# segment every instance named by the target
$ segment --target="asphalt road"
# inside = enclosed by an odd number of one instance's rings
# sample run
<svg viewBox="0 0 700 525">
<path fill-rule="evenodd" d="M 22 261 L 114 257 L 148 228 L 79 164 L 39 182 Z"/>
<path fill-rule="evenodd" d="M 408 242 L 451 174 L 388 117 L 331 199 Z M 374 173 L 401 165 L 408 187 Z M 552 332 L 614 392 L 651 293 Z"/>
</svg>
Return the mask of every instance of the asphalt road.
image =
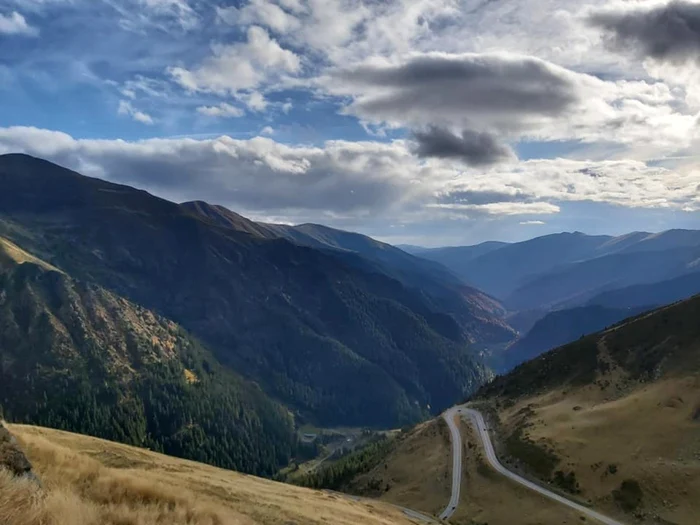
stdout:
<svg viewBox="0 0 700 525">
<path fill-rule="evenodd" d="M 453 407 L 445 412 L 443 416 L 450 430 L 451 436 L 453 455 L 452 478 L 452 492 L 450 501 L 448 505 L 439 517 L 442 521 L 448 519 L 454 514 L 459 503 L 461 486 L 462 472 L 462 445 L 461 434 L 458 426 L 455 422 L 455 418 L 460 414 L 463 409 L 459 407 Z"/>
<path fill-rule="evenodd" d="M 589 508 L 579 504 L 528 480 L 506 469 L 499 461 L 497 457 L 487 429 L 487 426 L 481 413 L 473 409 L 462 407 L 453 407 L 444 414 L 452 433 L 454 457 L 453 470 L 453 481 L 452 498 L 448 507 L 440 517 L 444 519 L 449 518 L 456 508 L 459 498 L 461 479 L 461 437 L 453 419 L 456 414 L 467 416 L 477 430 L 486 452 L 487 460 L 492 467 L 501 474 L 514 481 L 546 497 L 575 510 L 584 515 L 606 525 L 623 525 L 623 523 L 603 515 Z M 459 453 L 455 451 L 455 442 L 459 448 Z"/>
</svg>

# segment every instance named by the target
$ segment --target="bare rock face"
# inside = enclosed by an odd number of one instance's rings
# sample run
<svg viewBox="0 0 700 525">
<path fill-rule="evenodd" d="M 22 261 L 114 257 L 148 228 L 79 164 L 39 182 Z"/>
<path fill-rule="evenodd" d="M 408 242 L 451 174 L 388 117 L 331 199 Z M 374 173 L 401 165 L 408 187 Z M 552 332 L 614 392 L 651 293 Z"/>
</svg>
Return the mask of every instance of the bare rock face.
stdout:
<svg viewBox="0 0 700 525">
<path fill-rule="evenodd" d="M 0 424 L 0 469 L 7 469 L 16 476 L 27 476 L 34 477 L 32 470 L 32 466 L 26 456 L 19 447 L 15 439 L 1 422 Z"/>
</svg>

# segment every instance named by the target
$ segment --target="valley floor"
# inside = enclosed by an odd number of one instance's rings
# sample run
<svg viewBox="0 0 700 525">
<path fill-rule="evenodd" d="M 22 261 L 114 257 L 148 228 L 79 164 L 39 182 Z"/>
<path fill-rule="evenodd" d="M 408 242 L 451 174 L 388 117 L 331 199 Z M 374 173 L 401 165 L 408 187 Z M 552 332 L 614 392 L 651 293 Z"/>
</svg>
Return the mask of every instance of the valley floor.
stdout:
<svg viewBox="0 0 700 525">
<path fill-rule="evenodd" d="M 274 482 L 99 439 L 43 428 L 10 424 L 10 429 L 31 461 L 44 489 L 40 489 L 30 481 L 13 479 L 4 471 L 0 472 L 0 522 L 6 525 L 146 525 L 154 524 L 181 525 L 316 525 L 327 524 L 350 525 L 407 525 L 420 522 L 405 515 L 402 510 L 379 502 L 358 501 L 346 496 L 325 491 L 315 491 Z"/>
</svg>

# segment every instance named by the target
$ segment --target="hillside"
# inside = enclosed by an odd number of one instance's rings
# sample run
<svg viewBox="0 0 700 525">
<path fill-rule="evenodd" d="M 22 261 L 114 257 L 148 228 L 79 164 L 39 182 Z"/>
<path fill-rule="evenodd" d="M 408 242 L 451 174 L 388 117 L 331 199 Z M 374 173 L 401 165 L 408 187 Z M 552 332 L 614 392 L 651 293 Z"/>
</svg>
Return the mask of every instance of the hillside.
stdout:
<svg viewBox="0 0 700 525">
<path fill-rule="evenodd" d="M 247 472 L 271 475 L 295 453 L 296 445 L 293 423 L 286 410 L 266 397 L 259 388 L 222 369 L 208 352 L 175 323 L 95 285 L 78 282 L 21 252 L 2 250 L 9 243 L 0 240 L 0 361 L 2 368 L 0 387 L 0 409 L 7 419 L 34 423 L 112 439 Z"/>
<path fill-rule="evenodd" d="M 630 522 L 694 524 L 700 519 L 700 460 L 697 447 L 700 437 L 700 295 L 688 300 L 629 319 L 609 329 L 547 353 L 518 367 L 481 389 L 472 401 L 490 414 L 494 437 L 500 440 L 499 454 L 514 468 L 542 481 L 552 483 L 595 506 L 613 513 L 626 514 Z"/>
<path fill-rule="evenodd" d="M 316 224 L 288 225 L 255 223 L 221 206 L 213 206 L 198 201 L 181 205 L 194 213 L 212 220 L 221 225 L 270 239 L 283 238 L 296 244 L 322 250 L 331 250 L 346 263 L 367 271 L 378 272 L 398 281 L 408 288 L 419 292 L 432 311 L 446 313 L 455 319 L 471 342 L 492 343 L 510 341 L 514 336 L 513 331 L 503 319 L 505 311 L 499 302 L 480 291 L 466 285 L 440 264 L 411 255 L 391 245 L 380 242 L 361 234 L 339 230 Z"/>
<path fill-rule="evenodd" d="M 509 370 L 521 363 L 532 359 L 547 351 L 603 329 L 624 319 L 650 309 L 654 305 L 631 308 L 609 308 L 597 305 L 587 306 L 555 311 L 548 314 L 536 323 L 526 335 L 507 348 L 501 355 L 501 370 Z"/>
<path fill-rule="evenodd" d="M 634 308 L 649 305 L 664 305 L 685 299 L 700 292 L 700 272 L 696 271 L 673 279 L 647 284 L 634 285 L 604 292 L 588 300 L 588 305 L 598 305 L 610 308 Z"/>
<path fill-rule="evenodd" d="M 627 251 L 561 266 L 541 276 L 535 277 L 509 294 L 505 302 L 511 308 L 517 310 L 541 307 L 555 307 L 560 304 L 583 304 L 600 293 L 633 285 L 653 283 L 673 279 L 696 270 L 700 255 L 700 240 L 697 245 L 663 250 Z"/>
<path fill-rule="evenodd" d="M 468 346 L 469 336 L 449 314 L 433 310 L 423 294 L 381 273 L 348 262 L 337 253 L 300 246 L 289 241 L 236 230 L 183 207 L 132 188 L 82 176 L 47 162 L 21 155 L 0 156 L 0 234 L 19 247 L 82 282 L 92 283 L 173 321 L 203 342 L 223 366 L 259 383 L 266 392 L 292 408 L 300 416 L 324 425 L 399 426 L 422 418 L 429 410 L 440 410 L 478 387 L 488 375 Z"/>
<path fill-rule="evenodd" d="M 40 488 L 29 480 L 12 477 L 0 468 L 0 521 L 5 525 L 130 525 L 161 523 L 171 525 L 288 525 L 293 523 L 315 525 L 330 523 L 341 525 L 408 525 L 422 522 L 407 517 L 400 509 L 377 502 L 357 501 L 339 494 L 309 490 L 278 483 L 107 441 L 49 429 L 12 424 L 10 428 L 26 452 L 44 488 Z"/>
</svg>

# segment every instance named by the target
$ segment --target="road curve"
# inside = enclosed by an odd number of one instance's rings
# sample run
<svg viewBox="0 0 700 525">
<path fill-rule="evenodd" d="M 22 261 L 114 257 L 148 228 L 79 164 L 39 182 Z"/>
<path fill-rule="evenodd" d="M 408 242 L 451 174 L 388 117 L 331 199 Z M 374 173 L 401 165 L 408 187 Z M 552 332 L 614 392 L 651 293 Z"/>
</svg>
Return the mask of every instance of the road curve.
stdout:
<svg viewBox="0 0 700 525">
<path fill-rule="evenodd" d="M 443 416 L 450 430 L 452 439 L 453 462 L 452 471 L 452 489 L 451 498 L 448 505 L 439 517 L 442 521 L 448 519 L 454 514 L 459 503 L 461 487 L 462 471 L 462 446 L 461 433 L 458 426 L 455 422 L 455 418 L 460 414 L 463 409 L 459 407 L 453 407 L 445 412 Z"/>
<path fill-rule="evenodd" d="M 497 458 L 494 448 L 487 430 L 487 426 L 481 413 L 476 410 L 464 407 L 455 407 L 447 411 L 444 418 L 451 413 L 448 423 L 454 425 L 454 411 L 459 414 L 467 416 L 477 430 L 484 447 L 489 464 L 498 472 L 516 482 L 555 501 L 573 509 L 586 516 L 606 525 L 623 525 L 623 523 L 603 515 L 589 508 L 579 504 L 528 480 L 506 469 Z M 461 436 L 459 440 L 460 451 L 459 455 L 460 467 L 460 475 L 457 479 L 453 475 L 453 482 L 460 483 L 461 479 Z M 453 446 L 456 441 L 453 434 Z M 453 500 L 454 498 L 455 490 L 453 485 Z M 459 487 L 456 491 L 459 498 Z M 452 499 L 449 504 L 453 505 Z"/>
</svg>

